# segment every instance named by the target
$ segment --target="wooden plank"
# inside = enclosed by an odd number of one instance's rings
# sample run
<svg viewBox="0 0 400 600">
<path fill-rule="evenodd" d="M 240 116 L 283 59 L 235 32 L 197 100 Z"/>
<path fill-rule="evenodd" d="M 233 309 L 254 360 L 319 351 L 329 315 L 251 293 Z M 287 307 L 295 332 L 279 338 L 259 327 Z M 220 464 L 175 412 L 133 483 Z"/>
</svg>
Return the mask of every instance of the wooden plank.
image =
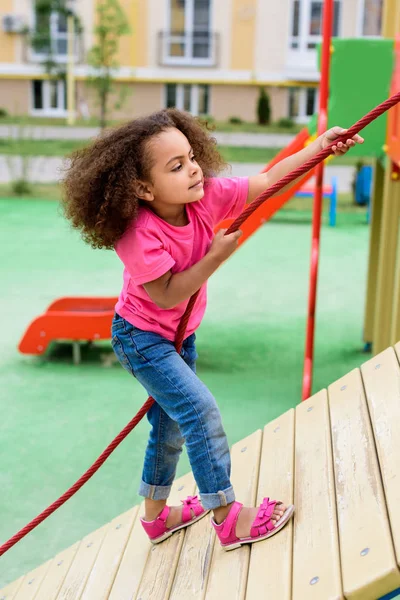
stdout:
<svg viewBox="0 0 400 600">
<path fill-rule="evenodd" d="M 210 519 L 212 511 L 208 515 L 193 525 L 187 528 L 178 564 L 172 589 L 169 600 L 191 600 L 203 598 L 208 579 L 210 566 L 215 540 L 215 533 L 210 523 Z M 198 488 L 195 493 L 198 494 Z"/>
<path fill-rule="evenodd" d="M 264 427 L 263 438 L 256 504 L 260 504 L 265 496 L 282 501 L 288 504 L 293 504 L 294 472 L 294 420 L 295 413 L 293 408 Z M 266 598 L 284 600 L 291 600 L 292 558 L 293 530 L 293 520 L 280 532 L 267 541 L 254 544 L 251 549 L 249 571 L 246 596 L 246 600 L 257 600 L 261 598 Z M 266 565 L 268 565 L 268 573 L 273 575 L 266 576 Z"/>
<path fill-rule="evenodd" d="M 354 370 L 328 388 L 331 421 L 334 462 L 342 577 L 345 597 L 350 600 L 374 600 L 395 589 L 400 586 L 400 576 L 397 568 L 375 447 L 360 371 Z"/>
<path fill-rule="evenodd" d="M 111 523 L 99 553 L 93 566 L 82 596 L 82 600 L 107 600 L 119 566 L 136 516 L 138 511 L 138 506 L 113 519 Z"/>
<path fill-rule="evenodd" d="M 386 500 L 398 565 L 400 563 L 400 462 L 400 370 L 395 351 L 391 347 L 364 364 L 361 369 L 375 440 Z M 400 345 L 396 349 L 400 353 Z"/>
<path fill-rule="evenodd" d="M 296 410 L 295 489 L 295 501 L 296 511 L 294 531 L 293 566 L 293 600 L 343 600 L 340 565 L 335 492 L 333 470 L 330 425 L 327 391 L 323 390 L 298 406 Z"/>
<path fill-rule="evenodd" d="M 202 598 L 209 600 L 241 600 L 245 598 L 250 554 L 250 548 L 248 544 L 229 552 L 224 551 L 217 539 L 211 561 L 209 580 L 206 591 Z M 259 429 L 254 434 L 235 444 L 232 449 L 232 473 L 231 480 L 234 487 L 237 500 L 242 502 L 244 506 L 254 506 L 256 501 L 262 437 L 262 433 Z"/>
<path fill-rule="evenodd" d="M 61 552 L 53 559 L 44 579 L 34 599 L 37 600 L 55 600 L 75 556 L 81 542 L 77 542 L 76 544 Z"/>
<path fill-rule="evenodd" d="M 152 547 L 147 535 L 140 522 L 139 516 L 144 514 L 144 501 L 138 508 L 135 519 L 125 550 L 109 596 L 109 600 L 129 600 L 135 598 L 141 581 L 144 568 L 148 558 L 149 553 Z"/>
<path fill-rule="evenodd" d="M 81 543 L 70 568 L 67 575 L 57 596 L 57 600 L 76 600 L 80 599 L 94 563 L 109 527 L 109 523 L 84 538 Z"/>
<path fill-rule="evenodd" d="M 4 588 L 0 590 L 0 600 L 14 600 L 15 596 L 22 584 L 25 577 L 24 575 L 19 578 L 19 579 L 14 581 L 10 583 Z"/>
<path fill-rule="evenodd" d="M 26 575 L 18 591 L 15 595 L 14 600 L 33 600 L 51 564 L 51 560 L 50 560 L 36 568 Z"/>
<path fill-rule="evenodd" d="M 176 568 L 180 554 L 185 534 L 185 529 L 178 531 L 168 539 L 157 545 L 153 545 L 149 553 L 147 562 L 145 566 L 137 595 L 137 600 L 165 600 L 169 598 L 175 574 Z M 168 502 L 171 506 L 180 504 L 180 500 L 184 498 L 188 495 L 193 495 L 195 488 L 195 482 L 192 473 L 189 473 L 174 482 Z"/>
</svg>

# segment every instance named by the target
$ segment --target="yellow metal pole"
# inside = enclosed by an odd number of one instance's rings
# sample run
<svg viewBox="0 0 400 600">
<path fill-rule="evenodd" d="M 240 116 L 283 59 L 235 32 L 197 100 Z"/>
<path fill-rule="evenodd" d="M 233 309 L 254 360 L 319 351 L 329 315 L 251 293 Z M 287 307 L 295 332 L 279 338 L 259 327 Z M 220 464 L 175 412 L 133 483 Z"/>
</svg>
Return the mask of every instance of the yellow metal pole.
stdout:
<svg viewBox="0 0 400 600">
<path fill-rule="evenodd" d="M 74 19 L 72 15 L 67 16 L 67 27 L 68 37 L 67 43 L 68 47 L 67 78 L 67 110 L 68 114 L 67 121 L 68 125 L 75 125 L 75 88 L 74 65 L 74 48 L 75 44 Z"/>
<path fill-rule="evenodd" d="M 390 158 L 386 168 L 383 198 L 382 217 L 378 266 L 377 291 L 374 322 L 373 347 L 374 354 L 381 352 L 389 346 L 391 342 L 393 311 L 393 303 L 395 287 L 396 250 L 399 231 L 400 205 L 398 201 L 400 182 L 392 178 L 392 166 Z"/>
<path fill-rule="evenodd" d="M 394 291 L 392 313 L 393 311 L 391 327 L 390 344 L 393 345 L 397 343 L 400 339 L 400 227 L 398 233 L 395 264 L 395 272 Z M 398 184 L 397 191 L 397 196 L 395 200 L 398 204 L 400 201 L 400 184 Z"/>
<path fill-rule="evenodd" d="M 385 169 L 380 160 L 375 160 L 373 191 L 371 201 L 371 219 L 369 249 L 369 258 L 367 284 L 367 294 L 365 311 L 364 330 L 364 341 L 369 345 L 374 343 L 374 333 L 375 311 L 377 291 L 377 286 L 381 229 L 384 182 Z"/>
<path fill-rule="evenodd" d="M 367 293 L 364 328 L 364 337 L 366 342 L 372 342 L 375 354 L 386 348 L 391 342 L 394 330 L 393 320 L 396 314 L 394 296 L 397 286 L 395 282 L 396 277 L 397 239 L 399 234 L 398 221 L 400 215 L 396 201 L 397 188 L 400 184 L 392 180 L 392 166 L 389 159 L 384 170 L 377 162 L 375 173 L 375 181 L 373 197 L 371 227 Z M 396 0 L 384 0 L 382 27 L 382 36 L 391 40 L 400 30 L 400 3 Z"/>
</svg>

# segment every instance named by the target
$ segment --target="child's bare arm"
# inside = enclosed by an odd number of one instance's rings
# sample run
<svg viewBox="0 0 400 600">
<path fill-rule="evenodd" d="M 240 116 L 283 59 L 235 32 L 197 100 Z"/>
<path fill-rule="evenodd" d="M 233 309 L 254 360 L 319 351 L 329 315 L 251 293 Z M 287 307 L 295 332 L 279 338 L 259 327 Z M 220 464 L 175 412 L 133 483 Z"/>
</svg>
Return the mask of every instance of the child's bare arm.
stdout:
<svg viewBox="0 0 400 600">
<path fill-rule="evenodd" d="M 347 130 L 338 127 L 334 127 L 326 132 L 300 151 L 274 165 L 269 171 L 255 176 L 249 177 L 249 189 L 247 201 L 248 204 L 254 200 L 264 191 L 292 171 L 312 158 L 322 149 L 323 149 L 337 138 L 345 134 Z M 357 143 L 361 144 L 365 141 L 361 136 L 355 135 L 352 139 L 348 139 L 346 143 L 340 142 L 332 149 L 335 156 L 340 156 L 344 154 Z M 296 180 L 289 185 L 282 189 L 279 194 L 295 185 Z"/>
<path fill-rule="evenodd" d="M 143 284 L 146 291 L 153 302 L 163 309 L 168 309 L 172 308 L 191 297 L 227 258 L 233 253 L 237 246 L 239 238 L 242 232 L 240 231 L 224 236 L 225 230 L 220 230 L 216 235 L 209 251 L 201 260 L 185 271 L 173 274 L 169 271 L 159 278 L 153 281 Z"/>
</svg>

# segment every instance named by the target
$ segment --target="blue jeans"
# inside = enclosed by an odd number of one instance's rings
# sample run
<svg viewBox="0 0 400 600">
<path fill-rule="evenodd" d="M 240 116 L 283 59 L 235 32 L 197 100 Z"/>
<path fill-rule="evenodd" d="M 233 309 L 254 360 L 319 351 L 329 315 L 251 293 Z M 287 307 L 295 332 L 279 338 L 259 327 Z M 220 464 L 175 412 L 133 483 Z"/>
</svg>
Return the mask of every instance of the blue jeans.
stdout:
<svg viewBox="0 0 400 600">
<path fill-rule="evenodd" d="M 168 499 L 182 447 L 185 442 L 189 459 L 204 508 L 210 509 L 225 506 L 236 499 L 230 480 L 231 466 L 229 447 L 216 401 L 208 389 L 196 375 L 196 360 L 195 333 L 185 339 L 180 356 L 176 351 L 173 343 L 156 333 L 140 330 L 116 314 L 112 324 L 112 343 L 114 351 L 122 366 L 142 384 L 145 389 L 156 401 L 146 415 L 151 425 L 151 430 L 145 455 L 142 479 L 139 490 L 139 495 L 155 500 Z"/>
</svg>

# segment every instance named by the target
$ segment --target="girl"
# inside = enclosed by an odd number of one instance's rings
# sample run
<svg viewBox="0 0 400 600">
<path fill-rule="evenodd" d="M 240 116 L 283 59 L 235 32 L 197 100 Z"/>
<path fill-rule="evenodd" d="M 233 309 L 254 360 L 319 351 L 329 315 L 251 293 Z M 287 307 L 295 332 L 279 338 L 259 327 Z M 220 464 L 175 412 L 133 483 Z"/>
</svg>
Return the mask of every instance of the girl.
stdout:
<svg viewBox="0 0 400 600">
<path fill-rule="evenodd" d="M 82 233 L 84 240 L 96 248 L 115 249 L 124 266 L 123 283 L 112 325 L 112 346 L 122 366 L 139 381 L 156 401 L 147 414 L 151 427 L 139 492 L 145 499 L 145 515 L 141 521 L 152 542 L 157 543 L 213 511 L 212 523 L 224 548 L 229 549 L 264 539 L 280 530 L 292 516 L 294 508 L 265 498 L 260 508 L 244 507 L 237 501 L 230 479 L 231 466 L 229 448 L 216 401 L 210 392 L 196 375 L 195 332 L 202 320 L 206 305 L 206 282 L 212 274 L 236 249 L 241 232 L 224 235 L 223 229 L 213 236 L 214 227 L 225 218 L 238 216 L 244 207 L 286 174 L 313 156 L 346 131 L 338 127 L 331 129 L 297 154 L 282 161 L 266 173 L 247 178 L 217 178 L 226 165 L 217 150 L 215 141 L 192 115 L 170 108 L 132 121 L 98 139 L 90 146 L 75 153 L 65 180 L 65 214 Z M 177 464 L 184 442 L 201 498 L 189 497 L 183 501 L 183 507 L 168 507 L 166 503 L 175 476 Z M 200 293 L 189 321 L 180 356 L 175 350 L 174 341 L 177 328 L 189 298 L 199 289 Z M 363 138 L 356 136 L 344 144 L 340 142 L 333 148 L 335 155 L 341 155 Z"/>
</svg>

